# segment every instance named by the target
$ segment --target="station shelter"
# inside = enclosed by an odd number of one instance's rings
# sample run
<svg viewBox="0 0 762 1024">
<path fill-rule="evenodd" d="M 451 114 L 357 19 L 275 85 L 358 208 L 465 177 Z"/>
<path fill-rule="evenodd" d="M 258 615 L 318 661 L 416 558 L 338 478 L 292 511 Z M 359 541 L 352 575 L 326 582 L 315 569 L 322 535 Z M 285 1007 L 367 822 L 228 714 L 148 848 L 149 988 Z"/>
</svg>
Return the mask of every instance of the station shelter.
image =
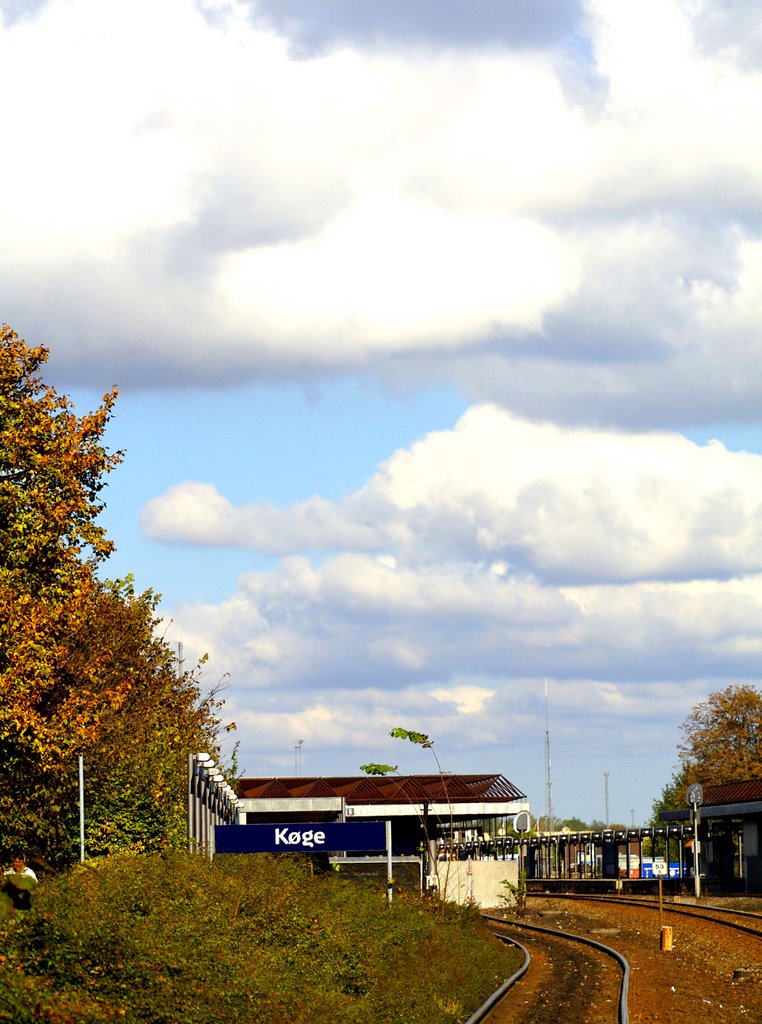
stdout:
<svg viewBox="0 0 762 1024">
<path fill-rule="evenodd" d="M 501 774 L 445 774 L 439 775 L 382 776 L 280 777 L 243 778 L 237 786 L 239 824 L 347 822 L 361 820 L 392 821 L 392 851 L 398 871 L 404 860 L 413 861 L 421 887 L 426 889 L 439 888 L 441 861 L 481 859 L 479 838 L 484 835 L 486 823 L 493 829 L 498 821 L 504 833 L 517 813 L 531 809 L 526 795 Z M 367 862 L 373 858 L 355 856 L 353 851 L 337 851 L 329 860 L 340 866 L 359 861 Z M 473 886 L 473 871 L 470 867 L 468 883 L 463 882 L 463 888 Z"/>
<path fill-rule="evenodd" d="M 708 891 L 762 893 L 762 779 L 733 782 L 703 788 L 703 801 L 699 809 L 698 837 L 699 841 L 699 869 Z M 662 812 L 662 821 L 683 822 L 690 818 L 691 810 Z"/>
<path fill-rule="evenodd" d="M 557 879 L 569 881 L 653 879 L 654 875 L 654 859 L 664 863 L 666 875 L 678 880 L 689 874 L 689 849 L 693 834 L 692 824 L 663 824 L 665 825 L 593 829 L 580 831 L 563 830 L 533 834 L 524 841 L 524 860 L 528 879 L 542 880 Z M 519 839 L 512 837 L 506 842 L 519 845 Z"/>
</svg>

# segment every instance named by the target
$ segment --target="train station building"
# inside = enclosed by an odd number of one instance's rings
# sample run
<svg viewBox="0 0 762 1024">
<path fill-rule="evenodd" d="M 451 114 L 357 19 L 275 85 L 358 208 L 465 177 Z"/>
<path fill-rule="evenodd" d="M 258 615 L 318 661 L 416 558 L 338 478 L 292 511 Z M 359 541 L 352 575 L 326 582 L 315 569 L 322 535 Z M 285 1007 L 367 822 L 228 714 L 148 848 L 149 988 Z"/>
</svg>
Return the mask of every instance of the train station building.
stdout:
<svg viewBox="0 0 762 1024">
<path fill-rule="evenodd" d="M 446 871 L 456 898 L 468 896 L 485 905 L 496 906 L 494 880 L 485 883 L 487 889 L 481 893 L 481 876 L 491 874 L 487 868 L 476 864 L 483 835 L 508 831 L 516 814 L 530 809 L 526 795 L 501 774 L 440 774 L 405 776 L 276 777 L 240 779 L 237 787 L 239 824 L 247 824 L 391 821 L 392 853 L 400 872 L 406 859 L 417 874 L 418 882 L 423 888 L 439 888 L 442 860 L 468 862 L 468 877 L 461 878 L 457 867 Z M 341 851 L 330 858 L 339 867 L 362 862 L 367 865 L 374 858 L 353 856 L 353 851 Z M 505 865 L 490 872 L 504 878 L 516 864 Z"/>
<path fill-rule="evenodd" d="M 704 787 L 698 830 L 700 849 L 700 870 L 707 888 L 711 890 L 756 893 L 762 892 L 762 779 L 757 779 Z M 660 816 L 663 820 L 675 823 L 688 820 L 690 811 L 667 811 Z"/>
<path fill-rule="evenodd" d="M 669 891 L 675 893 L 694 888 L 696 869 L 701 877 L 700 890 L 705 893 L 762 893 L 762 779 L 703 787 L 703 796 L 696 827 L 690 808 L 661 812 L 659 825 L 653 826 L 533 835 L 528 841 L 526 858 L 527 876 L 538 884 L 574 886 L 575 880 L 587 891 L 599 881 L 602 888 L 608 880 L 617 879 L 624 890 L 639 891 L 657 874 L 663 874 Z"/>
</svg>

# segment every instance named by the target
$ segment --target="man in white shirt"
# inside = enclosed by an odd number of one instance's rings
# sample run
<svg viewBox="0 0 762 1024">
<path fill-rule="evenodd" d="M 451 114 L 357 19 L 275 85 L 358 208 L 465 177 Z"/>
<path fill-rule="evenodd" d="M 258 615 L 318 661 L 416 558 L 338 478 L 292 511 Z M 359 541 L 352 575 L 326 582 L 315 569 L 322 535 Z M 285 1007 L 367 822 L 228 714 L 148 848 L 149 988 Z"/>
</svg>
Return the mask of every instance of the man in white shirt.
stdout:
<svg viewBox="0 0 762 1024">
<path fill-rule="evenodd" d="M 27 866 L 24 854 L 20 852 L 13 852 L 11 868 L 5 870 L 2 890 L 10 899 L 15 909 L 28 910 L 31 905 L 31 891 L 36 887 L 38 880 L 35 872 Z"/>
</svg>

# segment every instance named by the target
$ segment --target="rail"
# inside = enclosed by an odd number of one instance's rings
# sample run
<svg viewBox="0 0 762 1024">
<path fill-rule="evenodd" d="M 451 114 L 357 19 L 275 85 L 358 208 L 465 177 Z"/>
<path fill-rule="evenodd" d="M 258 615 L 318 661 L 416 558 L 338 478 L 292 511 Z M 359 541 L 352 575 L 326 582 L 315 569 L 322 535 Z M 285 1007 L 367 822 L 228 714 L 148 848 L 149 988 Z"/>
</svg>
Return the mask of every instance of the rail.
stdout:
<svg viewBox="0 0 762 1024">
<path fill-rule="evenodd" d="M 662 913 L 696 918 L 702 920 L 709 920 L 717 924 L 751 935 L 762 937 L 762 914 L 725 907 L 703 906 L 692 904 L 678 904 L 671 902 L 663 902 L 661 907 Z M 559 893 L 559 894 L 542 894 L 547 899 L 635 906 L 656 911 L 660 910 L 658 901 L 648 898 L 640 898 Z M 760 922 L 759 927 L 754 927 L 735 921 L 723 919 L 722 915 L 732 915 Z"/>
<path fill-rule="evenodd" d="M 506 994 L 512 986 L 525 975 L 531 965 L 531 955 L 526 947 L 515 939 L 495 932 L 494 934 L 503 942 L 513 945 L 524 953 L 524 962 L 516 972 L 503 982 L 473 1014 L 467 1019 L 466 1024 L 480 1024 L 496 1005 Z"/>
<path fill-rule="evenodd" d="M 481 914 L 484 920 L 498 924 L 503 927 L 516 927 L 548 936 L 587 945 L 612 958 L 622 970 L 618 1004 L 618 1024 L 629 1024 L 628 1000 L 630 964 L 619 951 L 588 937 L 533 925 L 520 921 L 506 919 L 487 914 Z M 478 1024 L 519 978 L 514 976 L 504 983 L 465 1024 Z M 530 965 L 526 960 L 525 965 L 517 974 L 522 977 Z"/>
</svg>

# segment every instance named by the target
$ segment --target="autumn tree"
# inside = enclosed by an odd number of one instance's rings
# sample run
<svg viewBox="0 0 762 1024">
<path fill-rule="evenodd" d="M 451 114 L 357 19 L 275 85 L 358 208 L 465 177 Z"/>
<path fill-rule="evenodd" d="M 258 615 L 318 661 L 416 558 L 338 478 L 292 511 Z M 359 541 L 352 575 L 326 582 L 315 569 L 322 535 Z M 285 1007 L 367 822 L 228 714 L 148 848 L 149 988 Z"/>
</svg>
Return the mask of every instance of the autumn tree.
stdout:
<svg viewBox="0 0 762 1024">
<path fill-rule="evenodd" d="M 685 783 L 697 781 L 710 785 L 762 777 L 762 695 L 756 687 L 748 684 L 736 684 L 711 694 L 706 700 L 695 705 L 682 725 L 683 738 L 677 749 L 685 766 Z"/>
<path fill-rule="evenodd" d="M 202 697 L 198 668 L 190 672 L 182 671 L 170 646 L 158 636 L 157 597 L 150 592 L 136 594 L 131 579 L 107 583 L 96 590 L 61 668 L 73 691 L 84 695 L 82 714 L 87 716 L 95 738 L 85 757 L 87 806 L 86 823 L 86 848 L 89 856 L 129 850 L 145 852 L 187 844 L 186 800 L 187 755 L 192 750 L 215 748 L 221 702 L 214 690 Z"/>
<path fill-rule="evenodd" d="M 149 830 L 155 843 L 160 832 L 169 842 L 165 777 L 176 779 L 177 751 L 209 741 L 216 725 L 212 706 L 201 701 L 197 682 L 191 675 L 178 678 L 170 650 L 155 637 L 155 601 L 151 595 L 136 596 L 129 585 L 102 583 L 97 571 L 114 546 L 97 522 L 106 475 L 121 461 L 122 453 L 108 453 L 102 438 L 116 399 L 116 390 L 107 393 L 97 411 L 78 418 L 69 400 L 43 381 L 41 371 L 49 351 L 28 346 L 5 325 L 0 330 L 0 757 L 4 782 L 0 790 L 0 849 L 19 841 L 58 860 L 70 854 L 77 816 L 77 754 L 86 754 L 94 807 L 100 799 L 105 820 L 117 794 L 135 828 L 141 816 L 137 808 L 150 798 L 163 807 Z M 138 738 L 156 782 L 152 799 L 136 755 Z M 171 820 L 177 822 L 177 792 L 174 788 Z M 125 785 L 120 791 L 114 780 L 121 774 Z M 165 817 L 163 830 L 155 823 Z"/>
<path fill-rule="evenodd" d="M 685 795 L 688 782 L 686 763 L 681 763 L 674 769 L 672 777 L 663 787 L 661 793 L 652 803 L 651 824 L 656 825 L 662 824 L 660 817 L 662 812 L 677 810 L 684 810 L 686 806 L 686 799 Z"/>
</svg>

